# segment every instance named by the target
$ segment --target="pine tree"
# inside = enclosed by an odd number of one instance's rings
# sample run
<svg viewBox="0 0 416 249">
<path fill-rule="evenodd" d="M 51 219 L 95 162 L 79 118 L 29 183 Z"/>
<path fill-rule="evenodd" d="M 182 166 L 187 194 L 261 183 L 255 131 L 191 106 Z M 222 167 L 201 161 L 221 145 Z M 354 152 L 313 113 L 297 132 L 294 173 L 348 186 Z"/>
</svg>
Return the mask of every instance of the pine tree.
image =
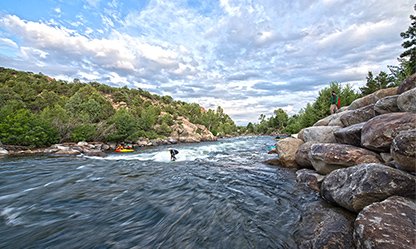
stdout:
<svg viewBox="0 0 416 249">
<path fill-rule="evenodd" d="M 416 72 L 416 16 L 414 15 L 410 15 L 411 23 L 407 31 L 401 33 L 400 36 L 406 40 L 402 43 L 402 47 L 406 49 L 400 56 L 400 58 L 408 58 L 408 66 L 410 70 L 410 74 L 412 74 Z M 415 4 L 414 9 L 416 12 L 416 6 Z"/>
</svg>

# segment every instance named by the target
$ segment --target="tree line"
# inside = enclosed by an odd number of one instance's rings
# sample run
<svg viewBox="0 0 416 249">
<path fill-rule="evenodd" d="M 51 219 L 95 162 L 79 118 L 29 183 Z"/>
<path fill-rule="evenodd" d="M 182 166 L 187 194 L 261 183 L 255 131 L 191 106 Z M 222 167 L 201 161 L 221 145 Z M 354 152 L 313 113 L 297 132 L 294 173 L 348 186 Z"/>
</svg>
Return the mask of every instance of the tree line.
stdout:
<svg viewBox="0 0 416 249">
<path fill-rule="evenodd" d="M 176 121 L 179 116 L 187 117 L 192 123 L 205 125 L 214 135 L 222 136 L 236 133 L 237 127 L 230 117 L 219 107 L 215 110 L 205 110 L 197 104 L 180 101 L 174 101 L 172 97 L 155 95 L 141 89 L 117 88 L 96 82 L 84 83 L 77 79 L 70 82 L 54 79 L 40 73 L 24 72 L 0 67 L 0 142 L 5 144 L 37 147 L 46 146 L 60 142 L 97 141 L 110 142 L 133 142 L 145 138 L 151 139 L 168 137 L 172 131 L 171 127 Z"/>
</svg>

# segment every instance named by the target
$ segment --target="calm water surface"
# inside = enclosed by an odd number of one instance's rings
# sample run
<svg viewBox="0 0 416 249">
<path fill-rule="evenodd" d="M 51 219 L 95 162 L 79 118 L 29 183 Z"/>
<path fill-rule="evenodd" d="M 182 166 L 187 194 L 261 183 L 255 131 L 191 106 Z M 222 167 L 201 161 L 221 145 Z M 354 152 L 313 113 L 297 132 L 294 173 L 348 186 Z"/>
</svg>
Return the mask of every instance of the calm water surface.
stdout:
<svg viewBox="0 0 416 249">
<path fill-rule="evenodd" d="M 177 162 L 170 162 L 168 147 L 145 149 L 129 154 L 111 154 L 104 158 L 78 156 L 60 157 L 29 157 L 0 159 L 0 248 L 239 248 L 296 248 L 293 236 L 298 229 L 297 223 L 302 217 L 306 204 L 319 198 L 317 194 L 296 184 L 294 171 L 265 165 L 261 162 L 274 156 L 267 155 L 268 148 L 276 142 L 270 137 L 242 137 L 207 143 L 174 146 L 179 150 Z"/>
</svg>

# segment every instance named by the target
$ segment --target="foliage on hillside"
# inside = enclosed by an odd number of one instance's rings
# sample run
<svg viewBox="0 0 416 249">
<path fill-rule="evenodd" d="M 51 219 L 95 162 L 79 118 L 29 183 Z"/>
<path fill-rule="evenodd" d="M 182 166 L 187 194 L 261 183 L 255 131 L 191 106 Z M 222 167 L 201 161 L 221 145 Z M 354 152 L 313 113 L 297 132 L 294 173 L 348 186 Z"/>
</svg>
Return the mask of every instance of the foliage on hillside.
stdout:
<svg viewBox="0 0 416 249">
<path fill-rule="evenodd" d="M 141 138 L 162 138 L 168 136 L 171 132 L 171 128 L 178 116 L 184 116 L 194 123 L 204 125 L 215 135 L 225 135 L 235 133 L 237 128 L 229 116 L 219 107 L 215 110 L 205 111 L 199 104 L 175 101 L 169 96 L 157 96 L 141 89 L 116 88 L 96 82 L 82 83 L 76 79 L 72 82 L 53 79 L 45 75 L 0 68 L 0 141 L 5 144 L 36 146 L 45 146 L 59 142 L 96 141 L 133 142 Z"/>
</svg>

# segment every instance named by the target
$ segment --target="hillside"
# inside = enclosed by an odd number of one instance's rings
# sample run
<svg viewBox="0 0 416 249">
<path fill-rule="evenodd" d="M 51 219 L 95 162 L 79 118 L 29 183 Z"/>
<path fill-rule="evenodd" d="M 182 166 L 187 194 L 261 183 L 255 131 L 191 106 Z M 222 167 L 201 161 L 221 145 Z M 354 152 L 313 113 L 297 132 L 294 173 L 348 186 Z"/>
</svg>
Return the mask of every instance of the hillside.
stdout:
<svg viewBox="0 0 416 249">
<path fill-rule="evenodd" d="M 0 141 L 4 144 L 40 147 L 62 142 L 94 141 L 107 142 L 128 142 L 133 143 L 145 139 L 173 139 L 187 142 L 191 141 L 212 140 L 216 137 L 236 133 L 237 127 L 230 117 L 219 107 L 215 110 L 206 110 L 196 103 L 186 103 L 182 101 L 175 101 L 172 97 L 155 95 L 141 89 L 118 88 L 95 82 L 83 83 L 76 79 L 71 82 L 55 79 L 39 73 L 24 72 L 0 67 Z"/>
</svg>

